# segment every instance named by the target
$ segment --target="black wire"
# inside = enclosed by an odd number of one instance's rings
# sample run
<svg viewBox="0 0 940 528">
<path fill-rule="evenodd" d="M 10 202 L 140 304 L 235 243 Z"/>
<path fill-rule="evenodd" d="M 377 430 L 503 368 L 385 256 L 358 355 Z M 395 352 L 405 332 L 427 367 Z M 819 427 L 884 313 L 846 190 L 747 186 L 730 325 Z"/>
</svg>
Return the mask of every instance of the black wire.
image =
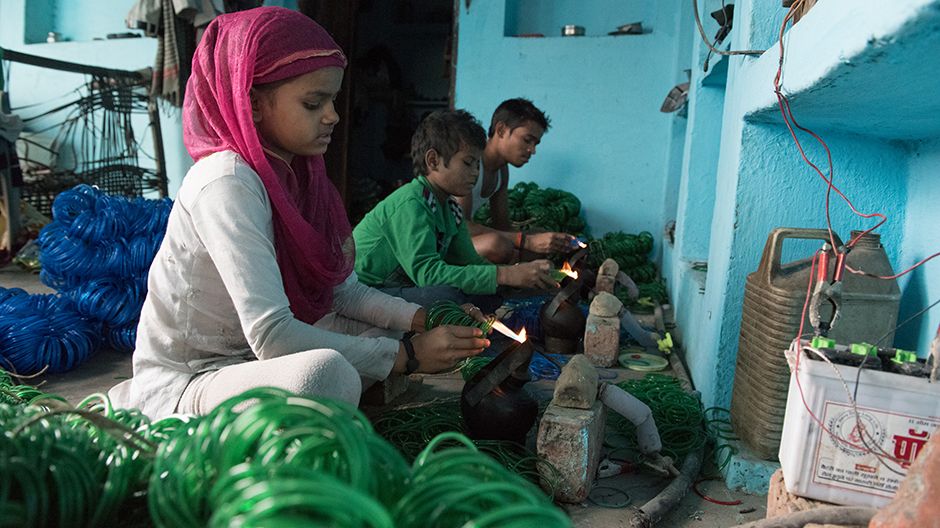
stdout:
<svg viewBox="0 0 940 528">
<path fill-rule="evenodd" d="M 926 312 L 938 304 L 940 304 L 940 299 L 939 299 L 930 305 L 914 314 L 902 322 L 897 325 L 894 329 L 886 333 L 874 343 L 876 347 L 885 339 L 891 334 L 900 328 Z"/>
<path fill-rule="evenodd" d="M 938 304 L 940 304 L 940 298 L 938 300 L 904 320 L 877 340 L 874 344 L 875 348 L 885 339 L 900 328 L 925 313 Z M 853 401 L 857 402 L 857 396 L 860 379 L 860 374 L 870 356 L 867 353 L 864 358 L 857 368 L 853 391 Z M 860 427 L 860 438 L 863 444 L 870 452 L 874 453 L 873 449 L 866 440 L 864 427 Z M 883 466 L 896 474 L 902 475 L 904 474 L 889 466 L 876 455 L 876 457 Z M 888 455 L 884 451 L 879 449 L 883 454 Z"/>
<path fill-rule="evenodd" d="M 875 348 L 885 339 L 900 328 L 923 314 L 940 303 L 940 298 L 938 300 L 904 320 L 893 329 L 886 333 L 874 343 Z M 853 395 L 853 399 L 857 399 L 857 395 L 861 371 L 870 356 L 866 354 L 862 362 L 858 367 L 854 384 Z"/>
</svg>

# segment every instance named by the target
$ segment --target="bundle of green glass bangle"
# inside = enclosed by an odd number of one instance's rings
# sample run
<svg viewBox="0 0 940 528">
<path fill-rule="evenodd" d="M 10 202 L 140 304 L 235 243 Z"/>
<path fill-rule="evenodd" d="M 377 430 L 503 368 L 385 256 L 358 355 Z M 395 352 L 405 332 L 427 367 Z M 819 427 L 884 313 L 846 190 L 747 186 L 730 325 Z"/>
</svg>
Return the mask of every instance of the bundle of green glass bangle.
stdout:
<svg viewBox="0 0 940 528">
<path fill-rule="evenodd" d="M 444 325 L 453 325 L 480 328 L 485 336 L 489 334 L 496 319 L 490 318 L 485 322 L 478 321 L 464 311 L 461 306 L 451 301 L 443 301 L 437 303 L 427 310 L 427 314 L 425 327 L 428 330 Z"/>
</svg>

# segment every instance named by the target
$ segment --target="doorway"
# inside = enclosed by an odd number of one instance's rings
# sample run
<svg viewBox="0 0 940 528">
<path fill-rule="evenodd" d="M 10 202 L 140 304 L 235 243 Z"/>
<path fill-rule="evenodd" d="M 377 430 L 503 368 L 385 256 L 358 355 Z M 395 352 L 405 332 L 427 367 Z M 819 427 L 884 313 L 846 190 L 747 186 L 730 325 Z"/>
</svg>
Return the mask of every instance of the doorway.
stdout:
<svg viewBox="0 0 940 528">
<path fill-rule="evenodd" d="M 410 149 L 411 137 L 418 123 L 428 113 L 452 106 L 456 32 L 456 3 L 439 0 L 359 0 L 347 2 L 312 1 L 298 2 L 299 9 L 325 26 L 334 36 L 349 58 L 346 87 L 337 102 L 344 124 L 327 155 L 328 171 L 344 198 L 351 223 L 355 224 L 382 199 L 413 177 Z"/>
</svg>

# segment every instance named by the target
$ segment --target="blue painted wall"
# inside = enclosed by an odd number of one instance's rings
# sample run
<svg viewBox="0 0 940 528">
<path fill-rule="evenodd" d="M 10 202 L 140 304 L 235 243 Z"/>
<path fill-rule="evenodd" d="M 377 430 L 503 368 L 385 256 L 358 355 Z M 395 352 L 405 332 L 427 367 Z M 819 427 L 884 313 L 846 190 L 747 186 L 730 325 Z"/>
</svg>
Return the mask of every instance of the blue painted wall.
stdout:
<svg viewBox="0 0 940 528">
<path fill-rule="evenodd" d="M 898 272 L 940 250 L 940 239 L 937 235 L 940 211 L 940 139 L 912 144 L 907 180 L 908 184 L 908 200 L 905 217 L 904 238 L 900 262 L 894 268 Z M 899 322 L 906 319 L 940 298 L 940 256 L 899 280 L 902 287 L 902 303 Z M 940 307 L 937 307 L 899 330 L 895 338 L 896 346 L 908 349 L 916 349 L 922 357 L 929 349 L 930 342 L 940 326 Z"/>
<path fill-rule="evenodd" d="M 540 33 L 548 37 L 560 37 L 562 25 L 575 25 L 585 27 L 585 36 L 600 36 L 616 30 L 620 26 L 628 23 L 643 22 L 644 27 L 648 27 L 656 15 L 657 8 L 654 3 L 641 0 L 596 0 L 586 3 L 582 0 L 555 0 L 548 2 L 541 0 L 506 0 L 506 21 L 504 35 L 509 36 L 524 34 Z"/>
<path fill-rule="evenodd" d="M 72 41 L 90 41 L 96 39 L 104 39 L 107 34 L 132 32 L 140 34 L 143 32 L 130 30 L 126 27 L 125 18 L 133 3 L 126 0 L 95 0 L 91 2 L 84 0 L 42 0 L 38 3 L 33 0 L 27 1 L 27 26 L 36 28 L 35 32 L 42 36 L 41 42 L 45 41 L 45 34 L 41 30 L 58 32 L 63 40 Z M 51 17 L 46 18 L 36 11 L 34 6 L 43 3 L 51 4 L 49 7 L 52 13 Z"/>
<path fill-rule="evenodd" d="M 708 406 L 730 404 L 745 279 L 757 266 L 766 236 L 776 226 L 823 227 L 825 183 L 802 161 L 776 107 L 772 83 L 779 55 L 776 46 L 759 58 L 732 57 L 723 59 L 728 67 L 726 84 L 693 81 L 683 174 L 680 189 L 676 250 L 668 263 L 678 280 L 671 293 L 685 341 L 686 358 L 695 382 Z M 924 75 L 940 64 L 937 58 L 940 3 L 935 0 L 904 0 L 886 12 L 874 1 L 835 0 L 817 5 L 788 35 L 785 85 L 798 120 L 822 135 L 832 150 L 837 183 L 861 212 L 886 212 L 891 220 L 879 230 L 893 266 L 898 271 L 939 249 L 936 237 L 924 233 L 924 226 L 937 225 L 937 213 L 940 122 L 934 100 L 921 92 L 932 84 Z M 776 3 L 738 1 L 732 44 L 733 49 L 764 49 L 773 45 L 785 12 Z M 902 319 L 940 297 L 940 273 L 929 265 L 900 282 L 903 294 Z M 938 322 L 936 313 L 898 333 L 897 346 L 919 346 L 922 356 Z M 856 216 L 836 197 L 832 203 L 833 228 L 845 238 L 850 230 L 874 225 Z M 700 256 L 707 253 L 708 271 L 702 292 L 702 275 L 686 271 L 686 260 Z M 801 136 L 808 155 L 814 162 L 825 164 L 825 155 L 809 136 Z M 807 256 L 816 247 L 813 243 L 791 247 L 788 257 Z M 698 114 L 723 112 L 720 126 Z M 715 166 L 717 176 L 712 186 L 708 173 Z M 714 139 L 715 130 L 720 130 L 720 142 Z M 928 57 L 931 67 L 919 63 Z"/>
<path fill-rule="evenodd" d="M 686 1 L 640 2 L 600 2 L 602 9 L 579 2 L 554 3 L 554 11 L 541 3 L 504 0 L 474 0 L 467 10 L 465 2 L 459 2 L 459 31 L 456 105 L 469 110 L 487 124 L 497 104 L 510 97 L 529 97 L 552 118 L 552 126 L 529 165 L 512 171 L 513 182 L 529 181 L 574 192 L 582 199 L 587 221 L 597 236 L 609 230 L 650 231 L 656 235 L 658 249 L 664 221 L 673 217 L 673 211 L 665 211 L 667 193 L 676 194 L 681 161 L 670 157 L 671 140 L 685 131 L 674 129 L 674 121 L 686 119 L 658 111 L 669 89 L 684 80 L 689 51 L 690 7 Z M 604 28 L 638 20 L 638 13 L 649 34 L 626 36 L 592 36 L 573 38 L 512 38 L 504 35 L 536 31 L 553 34 L 548 30 L 571 22 L 573 16 L 591 16 L 582 25 Z M 528 20 L 537 20 L 538 27 L 518 26 Z M 556 17 L 544 23 L 540 17 L 546 12 Z"/>
</svg>

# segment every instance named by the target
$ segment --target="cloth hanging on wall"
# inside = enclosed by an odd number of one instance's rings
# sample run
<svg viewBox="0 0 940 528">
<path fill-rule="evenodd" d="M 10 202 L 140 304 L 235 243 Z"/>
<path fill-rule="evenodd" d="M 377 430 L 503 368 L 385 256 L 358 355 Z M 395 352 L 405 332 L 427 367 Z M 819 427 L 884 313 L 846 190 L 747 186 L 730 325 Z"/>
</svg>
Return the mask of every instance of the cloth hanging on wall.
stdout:
<svg viewBox="0 0 940 528">
<path fill-rule="evenodd" d="M 144 30 L 147 35 L 158 38 L 157 52 L 152 79 L 151 94 L 164 100 L 173 106 L 181 107 L 185 91 L 185 86 L 190 74 L 192 57 L 202 29 L 221 12 L 219 4 L 221 0 L 138 0 L 131 9 L 126 18 L 128 28 Z"/>
</svg>

